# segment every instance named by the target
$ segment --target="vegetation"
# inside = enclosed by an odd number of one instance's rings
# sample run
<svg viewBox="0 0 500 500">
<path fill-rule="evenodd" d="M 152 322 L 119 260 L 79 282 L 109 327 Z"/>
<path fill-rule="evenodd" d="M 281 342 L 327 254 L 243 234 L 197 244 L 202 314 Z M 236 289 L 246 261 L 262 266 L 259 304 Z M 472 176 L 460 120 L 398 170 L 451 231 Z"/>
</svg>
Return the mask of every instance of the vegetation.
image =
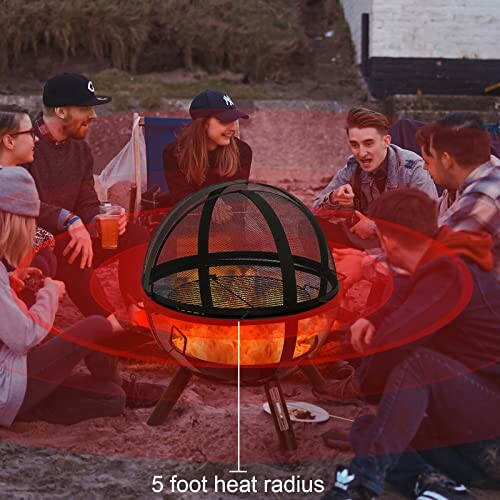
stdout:
<svg viewBox="0 0 500 500">
<path fill-rule="evenodd" d="M 61 60 L 61 64 L 72 57 L 89 57 L 110 67 L 132 73 L 170 70 L 179 67 L 191 68 L 195 64 L 211 72 L 227 69 L 244 74 L 248 81 L 261 81 L 265 78 L 280 79 L 287 62 L 295 62 L 304 57 L 308 41 L 300 21 L 304 0 L 143 0 L 139 2 L 130 0 L 87 0 L 83 2 L 59 0 L 0 0 L 0 22 L 4 32 L 0 40 L 0 73 L 5 73 L 17 64 L 28 54 L 36 56 L 39 52 L 48 51 Z"/>
<path fill-rule="evenodd" d="M 273 90 L 273 86 L 261 84 L 244 84 L 229 78 L 224 78 L 224 74 L 210 75 L 197 79 L 182 80 L 177 82 L 165 81 L 157 74 L 134 75 L 120 70 L 111 69 L 90 75 L 98 92 L 114 96 L 110 106 L 115 111 L 122 111 L 139 106 L 143 110 L 161 109 L 162 98 L 183 98 L 190 99 L 195 95 L 208 88 L 223 89 L 232 96 L 237 96 L 239 101 L 244 100 L 263 99 L 277 97 Z"/>
</svg>

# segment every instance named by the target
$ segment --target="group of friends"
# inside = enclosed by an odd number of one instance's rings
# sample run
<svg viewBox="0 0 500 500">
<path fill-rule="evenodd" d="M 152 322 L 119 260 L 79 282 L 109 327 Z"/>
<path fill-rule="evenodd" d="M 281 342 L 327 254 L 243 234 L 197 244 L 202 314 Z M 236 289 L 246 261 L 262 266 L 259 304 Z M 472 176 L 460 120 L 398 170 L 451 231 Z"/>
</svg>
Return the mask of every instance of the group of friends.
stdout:
<svg viewBox="0 0 500 500">
<path fill-rule="evenodd" d="M 350 326 L 350 344 L 361 356 L 349 397 L 358 396 L 377 404 L 377 413 L 356 418 L 347 437 L 356 456 L 350 463 L 338 467 L 333 485 L 325 499 L 365 499 L 380 496 L 387 479 L 407 496 L 420 499 L 470 499 L 474 497 L 465 485 L 488 488 L 500 488 L 500 441 L 497 415 L 500 409 L 500 343 L 499 231 L 500 162 L 491 152 L 489 135 L 478 117 L 471 113 L 451 113 L 437 122 L 424 125 L 415 134 L 422 156 L 391 143 L 388 118 L 371 110 L 354 108 L 347 114 L 346 131 L 352 153 L 346 163 L 314 201 L 319 215 L 330 210 L 353 212 L 355 216 L 348 225 L 338 224 L 331 232 L 351 248 L 346 272 L 361 270 L 367 252 L 376 256 L 378 248 L 392 271 L 394 290 L 388 302 L 368 317 L 359 319 Z M 333 383 L 322 389 L 328 400 L 345 397 L 345 383 Z M 443 191 L 438 197 L 437 186 Z"/>
<path fill-rule="evenodd" d="M 410 497 L 424 499 L 473 499 L 466 486 L 500 487 L 500 441 L 496 416 L 500 410 L 500 342 L 499 235 L 500 161 L 491 154 L 489 136 L 480 120 L 472 113 L 453 113 L 418 130 L 416 137 L 422 156 L 391 142 L 388 117 L 358 106 L 347 113 L 345 131 L 352 155 L 313 202 L 314 211 L 344 248 L 345 263 L 353 274 L 359 273 L 368 252 L 385 261 L 393 275 L 394 291 L 388 302 L 371 316 L 357 320 L 350 328 L 351 345 L 363 355 L 356 367 L 357 392 L 377 403 L 377 413 L 357 418 L 348 437 L 356 457 L 336 470 L 335 481 L 325 499 L 366 499 L 381 495 L 386 479 Z M 119 289 L 127 308 L 125 316 L 114 311 L 92 280 L 94 269 L 116 251 L 101 249 L 95 230 L 101 206 L 94 187 L 92 152 L 84 140 L 95 117 L 95 107 L 110 102 L 110 97 L 96 95 L 92 81 L 80 74 L 62 73 L 48 80 L 43 89 L 43 111 L 32 121 L 26 111 L 13 105 L 0 107 L 0 425 L 7 426 L 18 420 L 39 419 L 67 425 L 89 418 L 120 415 L 125 407 L 152 406 L 161 397 L 161 387 L 123 378 L 115 358 L 91 347 L 122 345 L 125 335 L 144 339 L 139 322 L 142 313 L 139 294 L 141 266 L 126 259 L 126 250 L 148 243 L 149 232 L 123 215 L 119 224 Z M 172 205 L 208 185 L 250 178 L 252 149 L 237 136 L 238 120 L 248 118 L 225 92 L 206 90 L 194 98 L 189 109 L 192 120 L 163 151 L 164 172 L 169 190 L 162 198 L 163 205 Z M 48 339 L 60 300 L 66 292 L 85 318 L 60 334 Z M 220 225 L 231 217 L 230 207 L 219 207 L 214 216 Z M 40 290 L 31 293 L 26 285 L 34 275 L 43 278 Z M 74 367 L 83 360 L 90 373 L 74 373 Z M 325 385 L 323 393 L 335 398 L 336 385 Z M 329 218 L 332 213 L 345 215 L 332 224 Z"/>
</svg>

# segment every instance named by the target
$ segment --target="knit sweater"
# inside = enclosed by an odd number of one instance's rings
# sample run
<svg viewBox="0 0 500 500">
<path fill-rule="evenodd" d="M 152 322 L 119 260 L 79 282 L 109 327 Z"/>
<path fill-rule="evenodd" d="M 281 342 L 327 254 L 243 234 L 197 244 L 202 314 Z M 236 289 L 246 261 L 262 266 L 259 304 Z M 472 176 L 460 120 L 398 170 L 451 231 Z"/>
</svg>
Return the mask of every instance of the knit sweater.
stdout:
<svg viewBox="0 0 500 500">
<path fill-rule="evenodd" d="M 35 304 L 28 310 L 25 304 L 17 296 L 10 286 L 9 275 L 3 263 L 0 262 L 0 411 L 0 426 L 10 426 L 14 420 L 23 402 L 27 386 L 27 352 L 47 336 L 52 326 L 58 306 L 58 286 L 54 283 L 48 283 L 38 292 Z"/>
<path fill-rule="evenodd" d="M 39 139 L 35 147 L 34 162 L 23 166 L 33 175 L 41 201 L 40 215 L 37 221 L 39 226 L 54 234 L 60 233 L 63 229 L 61 225 L 61 213 L 73 212 L 81 217 L 84 223 L 88 224 L 99 212 L 99 201 L 94 187 L 93 168 L 93 158 L 89 145 L 83 140 L 68 139 L 58 143 L 50 140 L 39 132 L 38 128 L 34 127 Z"/>
</svg>

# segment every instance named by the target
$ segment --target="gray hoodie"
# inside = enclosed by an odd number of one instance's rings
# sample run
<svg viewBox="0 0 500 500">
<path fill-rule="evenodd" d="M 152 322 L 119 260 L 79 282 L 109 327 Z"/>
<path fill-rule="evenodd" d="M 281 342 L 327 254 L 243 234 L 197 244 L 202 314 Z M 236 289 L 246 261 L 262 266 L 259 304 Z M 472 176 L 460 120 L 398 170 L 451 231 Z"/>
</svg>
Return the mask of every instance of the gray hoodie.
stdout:
<svg viewBox="0 0 500 500">
<path fill-rule="evenodd" d="M 51 330 L 59 302 L 59 293 L 57 285 L 48 282 L 38 293 L 36 303 L 28 310 L 24 302 L 20 300 L 10 286 L 9 275 L 4 265 L 0 261 L 0 426 L 10 426 L 14 420 L 23 402 L 27 386 L 27 354 L 29 350 L 41 342 Z"/>
</svg>

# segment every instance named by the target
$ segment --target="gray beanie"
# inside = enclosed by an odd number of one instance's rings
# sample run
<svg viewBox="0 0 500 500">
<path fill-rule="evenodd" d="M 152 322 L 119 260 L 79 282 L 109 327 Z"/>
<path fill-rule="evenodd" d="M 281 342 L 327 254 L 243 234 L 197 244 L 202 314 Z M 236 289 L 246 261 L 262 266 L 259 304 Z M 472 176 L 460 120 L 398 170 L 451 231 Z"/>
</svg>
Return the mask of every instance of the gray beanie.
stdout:
<svg viewBox="0 0 500 500">
<path fill-rule="evenodd" d="M 38 217 L 40 210 L 40 201 L 34 180 L 27 170 L 21 167 L 0 167 L 0 211 L 31 217 Z"/>
</svg>

